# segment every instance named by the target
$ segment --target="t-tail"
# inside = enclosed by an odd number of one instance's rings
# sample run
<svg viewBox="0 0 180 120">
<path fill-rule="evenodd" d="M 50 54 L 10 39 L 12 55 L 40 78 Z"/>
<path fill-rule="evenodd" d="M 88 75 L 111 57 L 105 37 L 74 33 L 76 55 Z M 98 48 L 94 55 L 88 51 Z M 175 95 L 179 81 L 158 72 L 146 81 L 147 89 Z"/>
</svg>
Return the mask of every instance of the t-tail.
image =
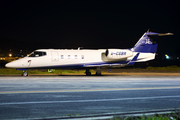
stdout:
<svg viewBox="0 0 180 120">
<path fill-rule="evenodd" d="M 131 51 L 135 53 L 135 54 L 140 53 L 136 61 L 137 62 L 142 62 L 150 60 L 152 60 L 156 57 L 155 56 L 157 50 L 158 42 L 158 37 L 161 36 L 170 35 L 174 35 L 171 33 L 161 33 L 149 32 L 149 31 L 143 34 L 143 35 L 135 45 L 132 49 L 131 47 Z"/>
</svg>

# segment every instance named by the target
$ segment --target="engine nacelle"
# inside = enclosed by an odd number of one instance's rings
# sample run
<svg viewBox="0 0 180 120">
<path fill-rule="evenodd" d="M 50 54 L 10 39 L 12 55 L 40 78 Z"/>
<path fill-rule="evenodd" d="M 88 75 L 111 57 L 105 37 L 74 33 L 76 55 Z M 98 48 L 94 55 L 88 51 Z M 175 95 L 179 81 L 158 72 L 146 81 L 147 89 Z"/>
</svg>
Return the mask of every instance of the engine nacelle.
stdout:
<svg viewBox="0 0 180 120">
<path fill-rule="evenodd" d="M 127 50 L 123 49 L 107 49 L 105 53 L 106 57 L 109 59 L 116 60 L 127 59 L 127 58 L 132 56 L 133 54 L 133 52 L 129 50 L 125 49 Z"/>
</svg>

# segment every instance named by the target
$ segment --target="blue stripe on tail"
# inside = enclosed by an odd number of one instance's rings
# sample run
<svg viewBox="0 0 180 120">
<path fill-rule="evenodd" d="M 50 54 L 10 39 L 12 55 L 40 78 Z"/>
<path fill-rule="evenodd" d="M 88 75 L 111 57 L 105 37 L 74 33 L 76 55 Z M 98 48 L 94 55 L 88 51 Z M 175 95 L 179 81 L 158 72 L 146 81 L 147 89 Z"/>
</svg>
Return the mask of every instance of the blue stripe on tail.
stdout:
<svg viewBox="0 0 180 120">
<path fill-rule="evenodd" d="M 134 65 L 140 53 L 137 53 L 131 61 L 126 64 L 128 65 Z"/>
</svg>

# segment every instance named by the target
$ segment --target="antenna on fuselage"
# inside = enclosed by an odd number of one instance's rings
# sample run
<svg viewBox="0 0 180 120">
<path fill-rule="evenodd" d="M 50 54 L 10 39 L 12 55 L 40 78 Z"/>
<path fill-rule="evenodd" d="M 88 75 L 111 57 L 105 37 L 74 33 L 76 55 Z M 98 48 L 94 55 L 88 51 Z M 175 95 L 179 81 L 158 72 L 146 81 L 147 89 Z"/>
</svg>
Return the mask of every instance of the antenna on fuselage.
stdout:
<svg viewBox="0 0 180 120">
<path fill-rule="evenodd" d="M 78 50 L 80 50 L 84 47 L 78 47 Z"/>
</svg>

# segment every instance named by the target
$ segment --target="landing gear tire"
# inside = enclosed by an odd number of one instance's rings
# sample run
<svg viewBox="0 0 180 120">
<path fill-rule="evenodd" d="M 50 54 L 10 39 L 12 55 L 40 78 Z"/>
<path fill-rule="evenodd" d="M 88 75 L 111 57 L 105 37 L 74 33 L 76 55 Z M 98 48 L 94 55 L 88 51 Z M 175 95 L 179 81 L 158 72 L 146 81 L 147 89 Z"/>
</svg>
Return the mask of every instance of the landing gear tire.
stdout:
<svg viewBox="0 0 180 120">
<path fill-rule="evenodd" d="M 101 76 L 101 73 L 96 72 L 96 76 Z"/>
<path fill-rule="evenodd" d="M 86 76 L 91 76 L 91 71 L 90 73 L 89 69 L 86 69 L 86 73 L 85 71 Z"/>
<path fill-rule="evenodd" d="M 101 71 L 100 67 L 98 67 L 96 73 L 97 76 L 101 76 Z"/>
<path fill-rule="evenodd" d="M 26 76 L 24 77 L 29 76 L 26 70 L 22 75 L 22 76 Z"/>
</svg>

